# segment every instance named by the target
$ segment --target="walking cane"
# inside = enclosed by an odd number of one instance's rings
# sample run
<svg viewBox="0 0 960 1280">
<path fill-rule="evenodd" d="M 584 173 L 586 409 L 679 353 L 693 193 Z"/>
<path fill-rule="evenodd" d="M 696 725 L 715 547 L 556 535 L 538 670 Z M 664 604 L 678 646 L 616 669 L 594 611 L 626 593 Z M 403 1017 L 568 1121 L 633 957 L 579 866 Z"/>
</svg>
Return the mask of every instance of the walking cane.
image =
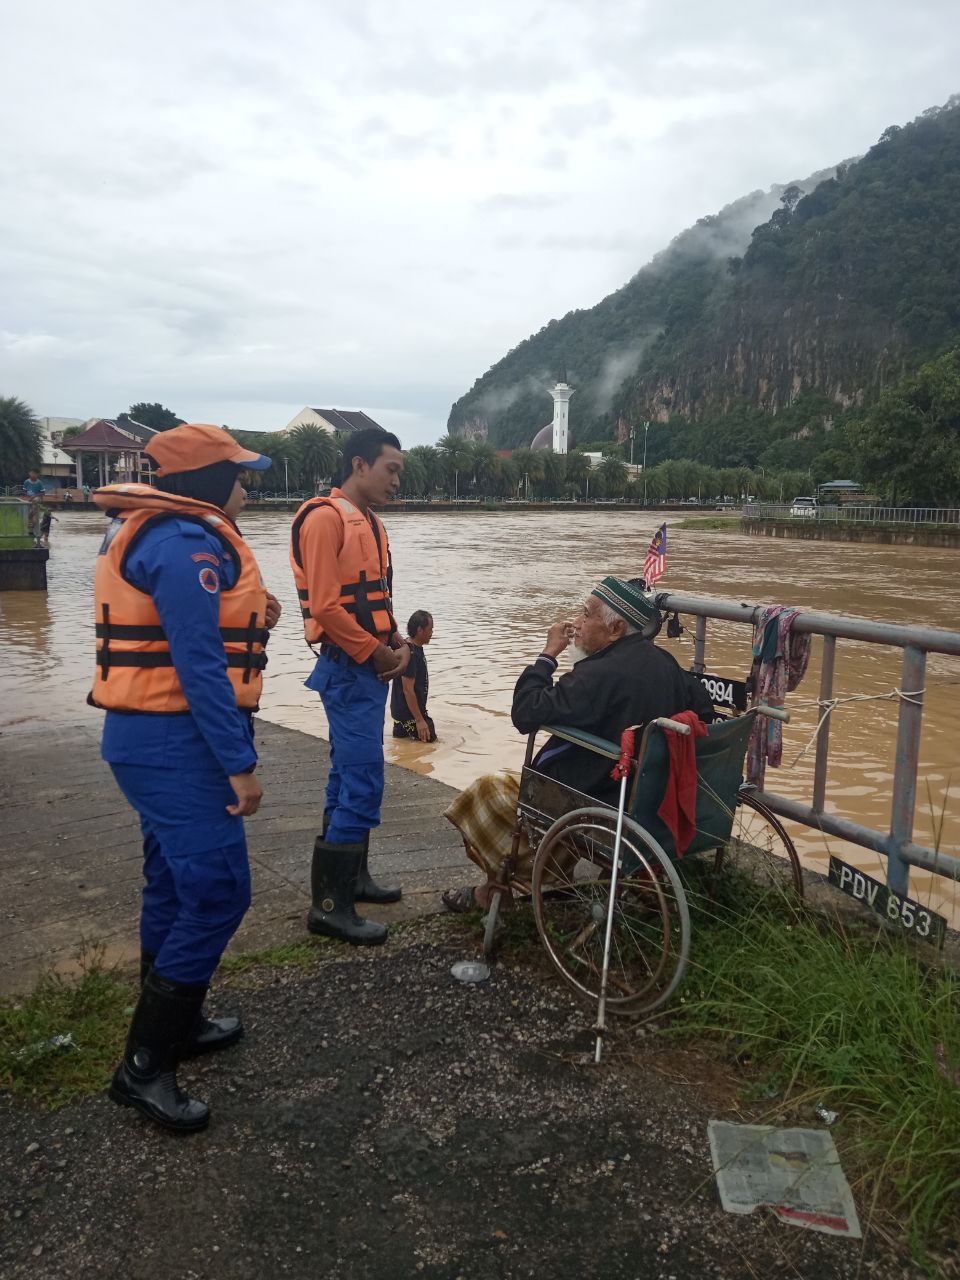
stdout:
<svg viewBox="0 0 960 1280">
<path fill-rule="evenodd" d="M 607 914 L 606 930 L 596 1028 L 595 1064 L 599 1064 L 601 1058 L 602 1040 L 605 1033 L 605 1010 L 614 913 L 625 809 L 627 780 L 631 770 L 635 749 L 635 734 L 637 726 L 625 729 L 621 737 L 621 747 L 619 760 L 611 772 L 611 776 L 621 782 L 611 876 L 610 895 Z M 648 723 L 687 737 L 691 731 L 690 726 L 666 717 L 659 717 Z"/>
<path fill-rule="evenodd" d="M 605 1009 L 613 924 L 626 798 L 627 783 L 635 750 L 635 730 L 628 727 L 621 736 L 619 759 L 611 772 L 612 778 L 621 780 L 612 866 L 604 950 L 596 1027 L 595 1064 L 600 1064 L 603 1038 L 605 1031 Z"/>
</svg>

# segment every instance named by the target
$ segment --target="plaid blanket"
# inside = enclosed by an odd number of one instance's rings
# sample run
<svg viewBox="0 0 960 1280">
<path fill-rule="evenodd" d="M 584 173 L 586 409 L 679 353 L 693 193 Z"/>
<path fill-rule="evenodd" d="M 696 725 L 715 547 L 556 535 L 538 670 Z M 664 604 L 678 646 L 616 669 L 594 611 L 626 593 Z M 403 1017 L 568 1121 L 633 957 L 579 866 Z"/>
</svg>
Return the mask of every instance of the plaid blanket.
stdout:
<svg viewBox="0 0 960 1280">
<path fill-rule="evenodd" d="M 509 770 L 481 776 L 461 793 L 444 812 L 444 816 L 460 831 L 469 857 L 491 878 L 496 879 L 504 861 L 510 854 L 516 822 L 519 791 L 519 775 Z M 532 865 L 532 852 L 526 837 L 522 835 L 518 852 L 515 880 L 528 887 Z"/>
</svg>

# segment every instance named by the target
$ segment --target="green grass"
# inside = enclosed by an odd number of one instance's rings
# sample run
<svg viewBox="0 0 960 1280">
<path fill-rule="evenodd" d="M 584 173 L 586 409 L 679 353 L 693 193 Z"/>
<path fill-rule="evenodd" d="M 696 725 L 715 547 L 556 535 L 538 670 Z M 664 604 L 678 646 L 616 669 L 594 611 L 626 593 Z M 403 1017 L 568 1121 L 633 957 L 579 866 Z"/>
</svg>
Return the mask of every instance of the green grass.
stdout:
<svg viewBox="0 0 960 1280">
<path fill-rule="evenodd" d="M 883 1202 L 897 1212 L 917 1250 L 954 1221 L 960 1188 L 960 1077 L 952 1075 L 960 1065 L 960 980 L 954 971 L 928 965 L 905 941 L 871 925 L 793 915 L 740 890 L 737 905 L 695 903 L 691 962 L 668 1031 L 676 1037 L 719 1040 L 766 1085 L 778 1089 L 777 1113 L 800 1113 L 819 1100 L 841 1116 L 834 1129 L 846 1166 L 859 1172 L 861 1203 Z M 939 1059 L 950 1065 L 946 1075 Z"/>
<path fill-rule="evenodd" d="M 698 531 L 736 531 L 740 524 L 740 514 L 733 516 L 717 516 L 698 518 L 685 518 L 671 526 L 675 529 Z"/>
<path fill-rule="evenodd" d="M 226 955 L 221 961 L 219 971 L 225 973 L 241 973 L 256 967 L 283 968 L 307 968 L 317 960 L 319 952 L 334 944 L 334 940 L 320 937 L 311 937 L 300 941 L 263 948 L 259 950 Z"/>
<path fill-rule="evenodd" d="M 0 1090 L 54 1107 L 94 1094 L 106 1086 L 123 1050 L 130 1010 L 137 997 L 136 979 L 103 964 L 102 948 L 83 948 L 78 957 L 81 972 L 77 978 L 64 978 L 51 972 L 41 976 L 30 996 L 0 999 Z M 57 1048 L 49 1043 L 53 1037 L 70 1035 L 74 1048 Z"/>
</svg>

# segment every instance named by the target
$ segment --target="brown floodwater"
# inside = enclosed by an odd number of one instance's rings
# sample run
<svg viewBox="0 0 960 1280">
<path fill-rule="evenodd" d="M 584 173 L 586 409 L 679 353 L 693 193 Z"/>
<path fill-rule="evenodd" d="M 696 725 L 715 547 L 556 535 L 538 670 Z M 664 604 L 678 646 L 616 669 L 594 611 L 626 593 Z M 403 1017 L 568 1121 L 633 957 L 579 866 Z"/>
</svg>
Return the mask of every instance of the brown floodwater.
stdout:
<svg viewBox="0 0 960 1280">
<path fill-rule="evenodd" d="M 520 767 L 525 743 L 509 722 L 512 687 L 522 667 L 539 653 L 549 623 L 574 614 L 587 589 L 606 574 L 638 575 L 656 520 L 632 511 L 386 514 L 396 566 L 395 605 L 400 623 L 420 607 L 435 615 L 435 636 L 428 650 L 431 710 L 440 739 L 430 746 L 386 737 L 387 759 L 459 787 L 489 768 Z M 953 629 L 958 623 L 955 550 L 793 541 L 671 528 L 668 567 L 662 589 L 751 602 L 776 602 L 906 624 L 916 622 Z M 92 575 L 104 517 L 92 512 L 65 512 L 55 527 L 47 593 L 0 593 L 0 729 L 9 732 L 17 725 L 99 716 L 83 704 L 93 669 Z M 840 705 L 833 715 L 827 800 L 831 810 L 878 829 L 888 828 L 898 703 L 887 696 L 900 685 L 901 650 L 841 639 L 837 651 L 835 695 L 869 697 Z M 263 718 L 319 737 L 327 732 L 319 697 L 302 687 L 314 659 L 302 639 L 296 596 L 286 557 L 290 514 L 253 510 L 241 522 L 268 584 L 284 605 L 284 616 L 271 638 L 262 709 Z M 960 658 L 929 656 L 914 840 L 955 854 L 960 844 L 960 773 L 956 724 L 960 718 Z M 766 789 L 805 801 L 811 795 L 821 644 L 816 637 L 805 681 L 787 700 L 792 719 L 784 732 L 783 767 L 767 773 Z M 743 679 L 750 665 L 750 628 L 710 622 L 706 663 L 711 672 Z M 883 879 L 884 859 L 790 823 L 805 861 L 823 871 L 831 851 Z M 914 896 L 960 921 L 960 886 L 916 871 L 910 882 Z M 692 627 L 678 640 L 659 639 L 687 666 L 692 661 Z"/>
</svg>

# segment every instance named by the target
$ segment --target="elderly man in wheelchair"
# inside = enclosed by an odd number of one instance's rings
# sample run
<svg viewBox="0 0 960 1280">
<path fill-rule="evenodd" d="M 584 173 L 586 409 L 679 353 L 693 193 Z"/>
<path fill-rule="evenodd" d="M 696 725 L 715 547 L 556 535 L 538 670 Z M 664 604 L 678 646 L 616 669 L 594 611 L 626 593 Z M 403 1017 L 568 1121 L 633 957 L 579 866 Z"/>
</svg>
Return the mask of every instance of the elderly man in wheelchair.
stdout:
<svg viewBox="0 0 960 1280">
<path fill-rule="evenodd" d="M 514 692 L 512 718 L 517 730 L 530 736 L 522 776 L 507 771 L 481 776 L 449 806 L 444 815 L 460 830 L 468 857 L 484 871 L 485 882 L 446 891 L 442 900 L 449 911 L 486 910 L 485 951 L 492 951 L 501 902 L 515 893 L 531 895 L 538 929 L 554 965 L 582 996 L 597 997 L 603 929 L 616 844 L 618 785 L 611 776 L 623 732 L 633 726 L 641 748 L 630 761 L 629 798 L 621 834 L 610 1004 L 614 1011 L 632 1012 L 659 1007 L 673 992 L 685 966 L 689 944 L 689 910 L 674 862 L 678 856 L 714 850 L 717 869 L 745 848 L 777 883 L 801 884 L 796 854 L 776 818 L 742 788 L 742 764 L 755 713 L 704 727 L 717 717 L 701 682 L 652 641 L 662 625 L 659 610 L 640 582 L 607 577 L 590 593 L 577 620 L 551 626 L 543 652 L 520 676 Z M 694 799 L 683 840 L 677 840 L 676 786 L 690 784 L 692 773 Z M 558 656 L 571 644 L 577 658 L 572 670 L 555 680 Z M 691 735 L 686 754 L 672 750 L 667 738 Z M 546 728 L 551 736 L 534 755 L 536 734 Z"/>
</svg>

